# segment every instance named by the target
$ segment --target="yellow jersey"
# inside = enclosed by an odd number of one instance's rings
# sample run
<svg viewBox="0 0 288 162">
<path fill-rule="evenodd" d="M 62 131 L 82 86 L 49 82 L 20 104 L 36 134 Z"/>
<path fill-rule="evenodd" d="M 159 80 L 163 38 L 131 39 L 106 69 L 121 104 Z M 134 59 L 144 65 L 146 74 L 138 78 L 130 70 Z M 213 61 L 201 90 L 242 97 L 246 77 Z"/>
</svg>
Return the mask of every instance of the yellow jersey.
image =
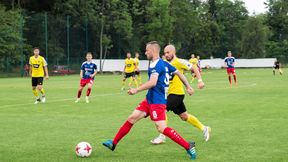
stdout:
<svg viewBox="0 0 288 162">
<path fill-rule="evenodd" d="M 139 66 L 139 59 L 135 57 L 134 60 L 136 68 L 137 67 Z"/>
<path fill-rule="evenodd" d="M 29 64 L 30 64 L 32 68 L 31 70 L 32 74 L 31 73 L 32 77 L 44 77 L 44 67 L 47 66 L 47 63 L 45 59 L 43 59 L 45 58 L 39 55 L 36 59 L 35 56 L 31 56 L 29 60 Z"/>
<path fill-rule="evenodd" d="M 135 63 L 134 59 L 130 58 L 126 58 L 125 61 L 125 73 L 131 73 L 135 71 Z"/>
<path fill-rule="evenodd" d="M 180 79 L 177 75 L 172 75 L 170 79 L 169 87 L 168 90 L 168 94 L 184 95 L 185 93 L 183 86 L 183 84 Z M 184 70 L 189 70 L 191 69 L 193 65 L 187 61 L 182 59 L 180 59 L 176 57 L 169 63 L 173 66 L 180 72 L 183 74 L 184 72 Z"/>
<path fill-rule="evenodd" d="M 196 58 L 191 58 L 189 61 L 191 64 L 195 66 L 196 65 L 198 65 L 198 59 Z"/>
</svg>

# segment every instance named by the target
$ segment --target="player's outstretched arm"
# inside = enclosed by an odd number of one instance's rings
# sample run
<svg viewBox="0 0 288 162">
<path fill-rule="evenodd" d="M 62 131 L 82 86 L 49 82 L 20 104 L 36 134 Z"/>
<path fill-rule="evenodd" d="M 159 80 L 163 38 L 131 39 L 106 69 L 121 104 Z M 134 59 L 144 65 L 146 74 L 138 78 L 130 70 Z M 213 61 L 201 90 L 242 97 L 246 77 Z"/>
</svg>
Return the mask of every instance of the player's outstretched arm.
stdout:
<svg viewBox="0 0 288 162">
<path fill-rule="evenodd" d="M 191 68 L 194 72 L 198 81 L 198 88 L 200 89 L 204 88 L 205 85 L 202 79 L 202 77 L 199 71 L 197 66 L 192 66 L 192 68 Z"/>
<path fill-rule="evenodd" d="M 187 93 L 190 95 L 192 95 L 194 92 L 193 88 L 191 87 L 188 81 L 184 75 L 179 71 L 174 72 L 175 75 L 177 75 L 184 85 L 185 85 Z"/>
<path fill-rule="evenodd" d="M 129 95 L 133 95 L 137 93 L 142 91 L 147 90 L 155 86 L 156 86 L 158 79 L 158 74 L 154 74 L 154 75 L 152 74 L 149 80 L 150 81 L 148 81 L 140 86 L 141 87 L 129 89 L 128 92 Z"/>
</svg>

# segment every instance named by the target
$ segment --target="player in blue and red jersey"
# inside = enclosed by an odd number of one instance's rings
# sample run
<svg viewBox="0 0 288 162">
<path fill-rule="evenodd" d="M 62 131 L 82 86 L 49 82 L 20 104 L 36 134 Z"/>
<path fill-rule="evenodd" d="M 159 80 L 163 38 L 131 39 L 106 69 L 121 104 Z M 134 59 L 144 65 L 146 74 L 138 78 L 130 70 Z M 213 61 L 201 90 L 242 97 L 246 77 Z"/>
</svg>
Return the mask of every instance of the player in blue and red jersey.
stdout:
<svg viewBox="0 0 288 162">
<path fill-rule="evenodd" d="M 150 118 L 155 124 L 158 131 L 168 137 L 181 146 L 186 150 L 191 159 L 196 159 L 195 143 L 193 142 L 189 143 L 184 139 L 173 129 L 167 126 L 165 119 L 166 119 L 166 101 L 170 75 L 171 73 L 177 75 L 181 80 L 185 84 L 187 92 L 191 95 L 193 91 L 187 80 L 181 72 L 177 71 L 175 67 L 164 61 L 159 57 L 160 49 L 160 45 L 156 41 L 150 42 L 146 45 L 146 50 L 145 54 L 150 62 L 148 70 L 148 74 L 149 80 L 143 84 L 139 87 L 134 89 L 133 88 L 128 91 L 128 94 L 133 95 L 144 90 L 148 90 L 146 97 L 137 107 L 118 131 L 113 140 L 104 141 L 103 145 L 113 151 L 118 143 L 124 136 L 128 134 L 133 125 L 138 121 L 150 115 Z"/>
<path fill-rule="evenodd" d="M 232 57 L 232 52 L 230 51 L 228 51 L 227 56 L 224 60 L 225 64 L 224 63 L 224 67 L 226 67 L 227 72 L 230 85 L 231 87 L 232 85 L 232 74 L 234 79 L 235 85 L 237 85 L 237 81 L 235 67 L 235 59 L 236 58 Z"/>
<path fill-rule="evenodd" d="M 81 68 L 80 72 L 80 76 L 81 80 L 80 81 L 80 85 L 78 89 L 78 91 L 77 98 L 75 102 L 78 103 L 80 99 L 83 88 L 87 85 L 88 87 L 86 93 L 86 103 L 89 103 L 89 98 L 94 81 L 94 78 L 97 73 L 97 65 L 91 61 L 93 57 L 91 52 L 88 52 L 86 55 L 86 57 L 87 61 L 83 62 Z"/>
</svg>

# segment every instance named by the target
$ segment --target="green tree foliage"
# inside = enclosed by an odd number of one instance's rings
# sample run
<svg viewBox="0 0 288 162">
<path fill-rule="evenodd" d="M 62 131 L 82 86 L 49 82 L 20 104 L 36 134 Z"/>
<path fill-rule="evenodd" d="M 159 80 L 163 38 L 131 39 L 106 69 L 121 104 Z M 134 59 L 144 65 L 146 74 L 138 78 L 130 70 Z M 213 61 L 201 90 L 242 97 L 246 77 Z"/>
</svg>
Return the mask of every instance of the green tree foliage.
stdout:
<svg viewBox="0 0 288 162">
<path fill-rule="evenodd" d="M 6 68 L 8 68 L 7 66 L 12 63 L 16 63 L 20 60 L 21 56 L 19 54 L 19 44 L 21 40 L 21 32 L 20 32 L 23 21 L 21 23 L 20 19 L 21 15 L 19 10 L 12 10 L 6 11 L 5 7 L 3 7 L 0 3 L 0 69 L 3 69 L 6 65 Z"/>
<path fill-rule="evenodd" d="M 288 48 L 287 44 L 288 40 L 288 1 L 286 0 L 269 0 L 267 4 L 268 8 L 267 19 L 267 23 L 272 32 L 272 35 L 269 40 L 267 47 L 267 52 L 269 57 L 275 57 L 275 56 L 282 60 L 288 60 Z"/>
<path fill-rule="evenodd" d="M 261 58 L 266 56 L 265 46 L 266 46 L 270 32 L 268 28 L 265 24 L 264 15 L 259 15 L 257 16 L 251 16 L 243 27 L 242 37 L 241 44 L 241 56 L 245 58 Z"/>
<path fill-rule="evenodd" d="M 44 54 L 48 53 L 53 63 L 61 61 L 65 64 L 68 47 L 67 42 L 69 26 L 70 56 L 74 58 L 82 59 L 86 51 L 92 51 L 95 58 L 123 58 L 128 51 L 133 52 L 137 51 L 141 53 L 145 50 L 145 43 L 152 40 L 156 40 L 160 42 L 162 46 L 171 43 L 176 45 L 179 57 L 188 58 L 191 53 L 195 53 L 203 58 L 216 57 L 224 57 L 227 51 L 230 50 L 238 57 L 248 58 L 271 57 L 277 57 L 283 60 L 288 60 L 288 19 L 287 15 L 288 11 L 288 2 L 285 0 L 267 0 L 268 13 L 261 15 L 256 15 L 249 16 L 242 0 L 149 0 L 56 0 L 41 3 L 37 1 L 29 0 L 21 1 L 15 0 L 11 1 L 5 0 L 0 0 L 0 4 L 6 6 L 0 8 L 0 30 L 0 43 L 1 48 L 0 53 L 2 62 L 7 62 L 6 56 L 17 59 L 9 59 L 17 62 L 21 56 L 18 44 L 20 40 L 20 10 L 24 18 L 25 22 L 23 30 L 24 34 L 24 53 L 33 46 L 39 46 L 42 50 Z M 45 51 L 46 46 L 45 31 L 45 13 L 47 13 L 48 47 L 48 51 Z M 69 16 L 69 24 L 66 23 Z"/>
</svg>

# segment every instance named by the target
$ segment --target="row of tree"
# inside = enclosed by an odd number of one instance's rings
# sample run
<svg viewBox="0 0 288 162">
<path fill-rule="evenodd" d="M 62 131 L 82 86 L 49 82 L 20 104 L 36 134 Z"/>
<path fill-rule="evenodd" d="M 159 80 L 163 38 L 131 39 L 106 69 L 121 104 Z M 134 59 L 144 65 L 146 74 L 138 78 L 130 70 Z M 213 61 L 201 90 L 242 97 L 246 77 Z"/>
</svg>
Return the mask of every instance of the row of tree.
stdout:
<svg viewBox="0 0 288 162">
<path fill-rule="evenodd" d="M 28 55 L 33 46 L 40 46 L 52 58 L 58 58 L 65 57 L 69 51 L 71 57 L 78 57 L 82 55 L 87 51 L 92 51 L 99 57 L 103 58 L 105 54 L 110 58 L 124 58 L 126 51 L 144 51 L 145 43 L 151 40 L 157 40 L 163 45 L 170 43 L 175 44 L 181 57 L 188 58 L 191 53 L 197 54 L 205 58 L 214 57 L 223 57 L 229 49 L 238 57 L 245 58 L 276 57 L 282 60 L 288 60 L 288 1 L 284 0 L 267 0 L 266 4 L 267 8 L 267 13 L 258 15 L 249 15 L 247 10 L 241 0 L 209 0 L 205 1 L 199 0 L 87 0 L 83 1 L 79 0 L 54 0 L 42 2 L 33 0 L 0 0 L 0 62 L 8 62 L 15 63 L 23 58 L 22 53 Z M 67 35 L 71 41 L 67 44 Z"/>
</svg>

